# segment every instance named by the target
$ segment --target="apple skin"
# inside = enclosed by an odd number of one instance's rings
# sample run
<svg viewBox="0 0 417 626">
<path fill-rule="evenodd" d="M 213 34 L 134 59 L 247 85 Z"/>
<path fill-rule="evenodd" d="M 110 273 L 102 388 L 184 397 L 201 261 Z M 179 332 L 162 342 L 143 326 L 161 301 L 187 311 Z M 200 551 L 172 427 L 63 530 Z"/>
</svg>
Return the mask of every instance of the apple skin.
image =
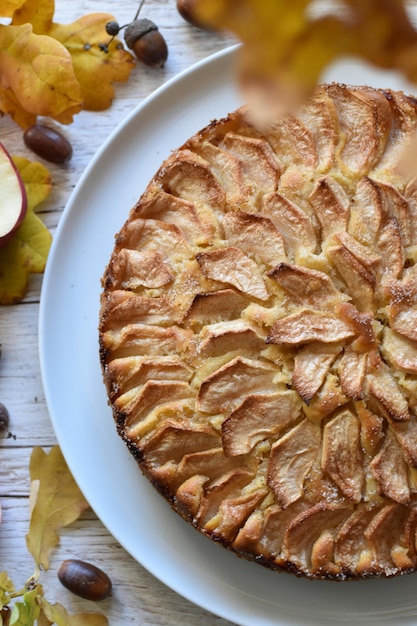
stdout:
<svg viewBox="0 0 417 626">
<path fill-rule="evenodd" d="M 8 243 L 15 233 L 25 218 L 27 211 L 27 196 L 25 187 L 19 172 L 12 159 L 9 153 L 0 141 L 0 248 Z M 11 213 L 8 219 L 4 218 L 7 212 Z"/>
</svg>

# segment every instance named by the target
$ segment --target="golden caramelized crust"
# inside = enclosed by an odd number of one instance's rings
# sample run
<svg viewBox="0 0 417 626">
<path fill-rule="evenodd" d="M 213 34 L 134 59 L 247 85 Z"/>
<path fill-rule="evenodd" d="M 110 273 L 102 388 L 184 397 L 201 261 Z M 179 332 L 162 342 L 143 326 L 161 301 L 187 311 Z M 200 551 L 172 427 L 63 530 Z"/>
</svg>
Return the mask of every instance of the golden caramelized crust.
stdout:
<svg viewBox="0 0 417 626">
<path fill-rule="evenodd" d="M 334 579 L 386 577 L 417 570 L 417 182 L 401 172 L 401 156 L 417 129 L 417 100 L 397 92 L 333 84 L 320 86 L 301 110 L 260 130 L 248 121 L 244 107 L 207 126 L 169 156 L 150 182 L 119 234 L 103 280 L 99 333 L 103 374 L 118 430 L 146 476 L 183 518 L 203 533 L 238 554 L 274 569 L 283 569 L 305 577 Z"/>
</svg>

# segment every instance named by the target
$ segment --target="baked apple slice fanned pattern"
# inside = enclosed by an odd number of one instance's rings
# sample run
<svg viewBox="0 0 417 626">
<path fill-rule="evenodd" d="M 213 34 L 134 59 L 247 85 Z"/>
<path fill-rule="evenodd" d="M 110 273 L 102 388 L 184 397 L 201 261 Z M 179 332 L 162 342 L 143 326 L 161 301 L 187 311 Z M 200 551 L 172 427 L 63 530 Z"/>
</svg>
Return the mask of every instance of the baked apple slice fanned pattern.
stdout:
<svg viewBox="0 0 417 626">
<path fill-rule="evenodd" d="M 305 577 L 340 579 L 390 576 L 417 570 L 417 182 L 401 171 L 402 154 L 417 130 L 417 100 L 398 92 L 331 84 L 321 86 L 299 112 L 261 129 L 251 123 L 244 108 L 210 124 L 167 157 L 117 235 L 114 250 L 103 277 L 100 322 L 100 354 L 107 391 L 119 433 L 147 477 L 184 519 L 210 538 L 239 554 L 273 569 L 286 570 Z"/>
</svg>

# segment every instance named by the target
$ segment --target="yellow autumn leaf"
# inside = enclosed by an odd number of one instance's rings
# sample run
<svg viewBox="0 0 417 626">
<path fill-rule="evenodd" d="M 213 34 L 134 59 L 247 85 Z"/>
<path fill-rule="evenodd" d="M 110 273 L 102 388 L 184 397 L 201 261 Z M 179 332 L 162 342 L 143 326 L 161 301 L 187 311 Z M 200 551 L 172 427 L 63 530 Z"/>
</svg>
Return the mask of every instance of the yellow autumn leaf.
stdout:
<svg viewBox="0 0 417 626">
<path fill-rule="evenodd" d="M 25 0 L 0 0 L 0 17 L 12 17 L 15 11 L 21 7 L 24 4 Z"/>
<path fill-rule="evenodd" d="M 39 585 L 23 594 L 23 601 L 15 601 L 10 618 L 10 624 L 14 626 L 29 626 L 35 623 L 40 613 L 40 607 L 38 601 L 37 601 L 43 591 L 41 586 Z"/>
<path fill-rule="evenodd" d="M 9 604 L 10 600 L 10 595 L 15 591 L 15 587 L 12 581 L 6 571 L 0 571 L 0 608 L 1 608 Z"/>
<path fill-rule="evenodd" d="M 75 76 L 70 55 L 62 44 L 50 37 L 34 34 L 30 23 L 17 26 L 0 24 L 0 108 L 15 119 L 17 115 L 16 111 L 10 110 L 10 103 L 14 100 L 7 95 L 11 91 L 20 108 L 32 115 L 41 115 L 59 119 L 64 115 L 68 120 L 72 120 L 72 116 L 82 108 L 82 95 L 80 86 Z"/>
<path fill-rule="evenodd" d="M 135 63 L 133 55 L 124 48 L 119 39 L 113 39 L 110 44 L 105 28 L 107 22 L 115 19 L 109 13 L 96 13 L 83 16 L 71 24 L 61 25 L 53 21 L 55 6 L 54 0 L 18 0 L 7 9 L 12 19 L 11 25 L 0 25 L 0 112 L 8 114 L 22 127 L 26 128 L 35 122 L 38 115 L 50 117 L 61 123 L 68 124 L 73 121 L 73 116 L 83 108 L 96 111 L 109 108 L 115 95 L 113 83 L 127 81 Z"/>
<path fill-rule="evenodd" d="M 51 624 L 56 624 L 56 626 L 108 626 L 108 621 L 105 616 L 97 613 L 87 613 L 71 614 L 59 603 L 50 604 L 45 598 L 40 598 L 40 604 L 41 610 L 44 615 Z"/>
<path fill-rule="evenodd" d="M 40 273 L 44 271 L 52 240 L 51 234 L 40 218 L 35 213 L 35 209 L 49 194 L 52 186 L 49 171 L 40 162 L 32 162 L 25 158 L 13 157 L 14 162 L 18 168 L 26 190 L 28 209 L 24 220 L 14 236 L 6 245 L 0 248 L 0 304 L 7 305 L 19 302 L 24 296 L 26 292 L 30 273 Z"/>
<path fill-rule="evenodd" d="M 23 0 L 19 9 L 14 12 L 12 24 L 19 25 L 27 23 L 32 24 L 33 32 L 37 34 L 45 34 L 52 25 L 55 8 L 55 4 L 54 0 Z"/>
<path fill-rule="evenodd" d="M 40 163 L 31 161 L 23 157 L 13 156 L 13 160 L 18 169 L 25 186 L 27 196 L 28 208 L 35 210 L 49 195 L 52 187 L 52 183 L 50 174 L 47 168 Z"/>
<path fill-rule="evenodd" d="M 89 505 L 82 494 L 67 466 L 59 446 L 54 446 L 47 454 L 40 446 L 33 449 L 30 461 L 30 473 L 31 483 L 35 486 L 36 496 L 31 513 L 29 531 L 26 537 L 27 548 L 32 555 L 38 568 L 46 570 L 49 568 L 49 555 L 51 551 L 59 542 L 58 531 L 76 520 Z"/>
<path fill-rule="evenodd" d="M 243 44 L 239 51 L 238 79 L 244 94 L 252 105 L 262 107 L 272 115 L 290 111 L 310 94 L 315 85 L 322 79 L 324 70 L 335 60 L 348 56 L 360 58 L 381 68 L 401 71 L 409 80 L 417 82 L 417 33 L 407 13 L 405 0 L 394 0 L 382 3 L 375 0 L 342 0 L 322 6 L 311 0 L 293 0 L 289 3 L 284 0 L 209 0 L 196 0 L 199 20 L 210 27 L 228 30 L 236 34 Z"/>
<path fill-rule="evenodd" d="M 112 15 L 105 13 L 94 13 L 82 17 L 69 25 L 53 24 L 47 33 L 62 43 L 71 54 L 75 74 L 81 86 L 83 96 L 84 108 L 88 110 L 97 111 L 105 110 L 110 106 L 114 96 L 113 82 L 127 82 L 131 71 L 135 64 L 132 55 L 123 48 L 118 40 L 114 39 L 108 46 L 108 52 L 102 50 L 101 46 L 109 41 L 105 28 L 106 23 L 115 19 Z"/>
</svg>

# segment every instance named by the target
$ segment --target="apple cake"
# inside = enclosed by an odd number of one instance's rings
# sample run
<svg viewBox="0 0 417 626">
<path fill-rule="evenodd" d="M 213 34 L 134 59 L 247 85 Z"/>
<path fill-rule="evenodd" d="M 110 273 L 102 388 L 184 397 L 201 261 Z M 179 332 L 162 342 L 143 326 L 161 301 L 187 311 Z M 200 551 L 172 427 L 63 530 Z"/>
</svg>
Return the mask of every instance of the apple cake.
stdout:
<svg viewBox="0 0 417 626">
<path fill-rule="evenodd" d="M 348 579 L 401 575 L 417 568 L 417 181 L 406 171 L 404 155 L 417 129 L 417 100 L 398 91 L 324 83 L 297 112 L 259 128 L 244 107 L 214 121 L 169 155 L 155 174 L 115 238 L 114 250 L 103 275 L 99 326 L 100 356 L 106 388 L 118 431 L 146 477 L 181 516 L 202 533 L 241 556 L 271 568 L 311 578 Z"/>
</svg>

